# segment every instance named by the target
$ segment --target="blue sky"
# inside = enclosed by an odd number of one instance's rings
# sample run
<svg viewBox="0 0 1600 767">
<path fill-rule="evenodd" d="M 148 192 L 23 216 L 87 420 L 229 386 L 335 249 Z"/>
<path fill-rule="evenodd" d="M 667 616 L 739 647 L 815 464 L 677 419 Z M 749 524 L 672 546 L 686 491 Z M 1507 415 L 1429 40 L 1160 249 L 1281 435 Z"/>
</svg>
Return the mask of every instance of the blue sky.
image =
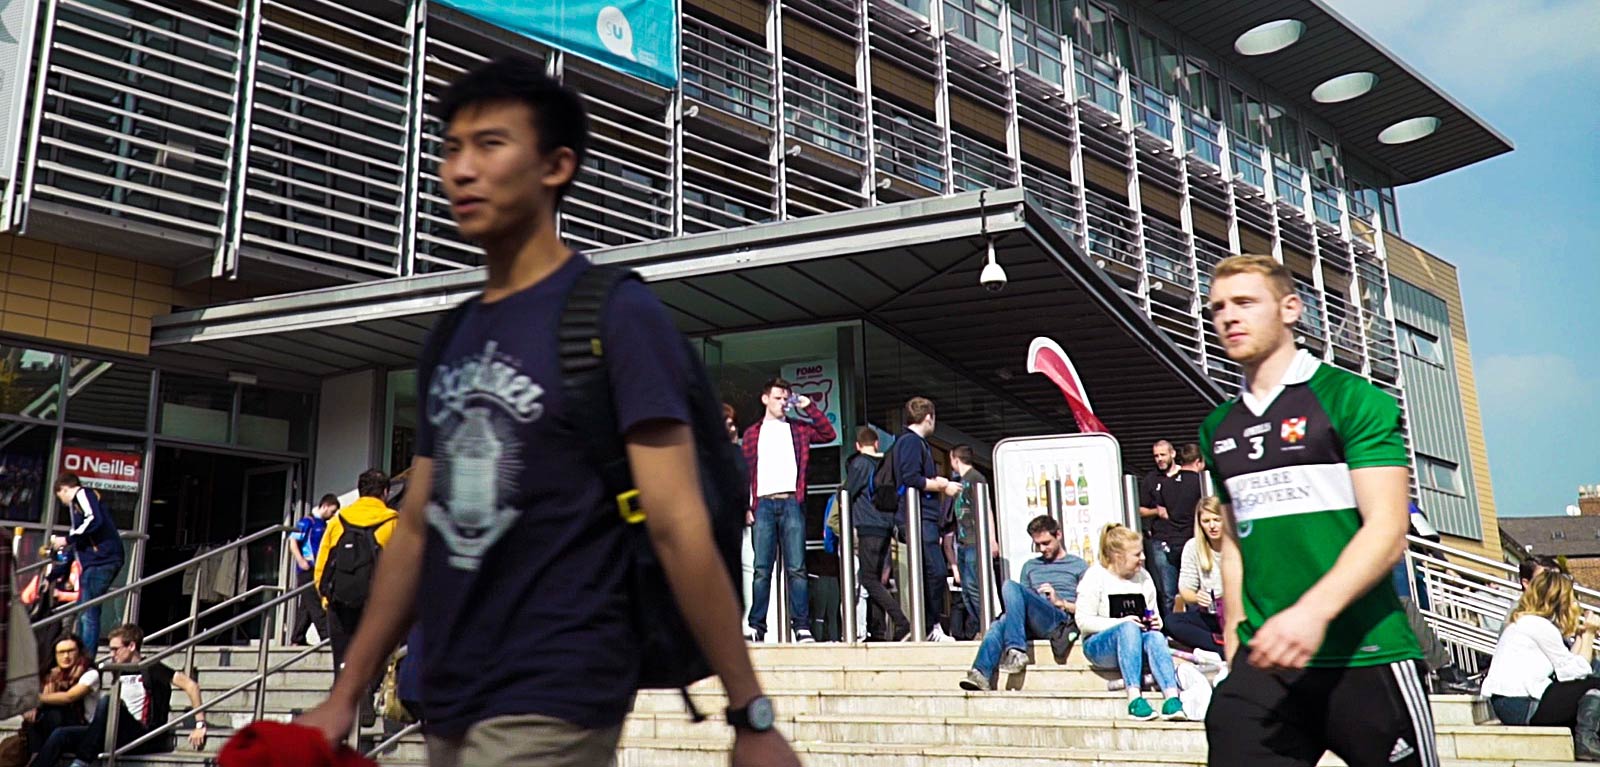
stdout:
<svg viewBox="0 0 1600 767">
<path fill-rule="evenodd" d="M 1600 229 L 1600 37 L 1600 2 L 1591 0 L 1328 0 L 1333 7 L 1513 140 L 1517 149 L 1508 155 L 1398 190 L 1403 237 L 1459 266 L 1496 500 L 1501 516 L 1561 515 L 1581 484 L 1600 484 Z"/>
</svg>

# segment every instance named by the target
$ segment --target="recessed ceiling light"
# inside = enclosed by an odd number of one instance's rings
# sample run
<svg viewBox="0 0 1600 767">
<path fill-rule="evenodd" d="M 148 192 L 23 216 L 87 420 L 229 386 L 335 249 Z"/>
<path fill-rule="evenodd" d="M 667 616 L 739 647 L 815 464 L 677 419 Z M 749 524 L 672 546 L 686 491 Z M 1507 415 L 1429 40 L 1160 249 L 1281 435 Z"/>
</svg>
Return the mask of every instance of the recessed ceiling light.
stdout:
<svg viewBox="0 0 1600 767">
<path fill-rule="evenodd" d="M 1295 19 L 1281 19 L 1262 24 L 1247 31 L 1238 37 L 1234 47 L 1238 53 L 1248 56 L 1265 55 L 1279 51 L 1298 41 L 1304 33 L 1305 23 Z"/>
<path fill-rule="evenodd" d="M 1356 98 L 1372 90 L 1378 79 L 1373 72 L 1353 72 L 1332 78 L 1315 87 L 1311 94 L 1314 101 L 1327 104 L 1337 103 Z"/>
<path fill-rule="evenodd" d="M 1398 122 L 1384 129 L 1378 136 L 1380 143 L 1392 145 L 1415 141 L 1430 135 L 1436 131 L 1440 123 L 1439 117 L 1425 116 L 1408 119 Z"/>
</svg>

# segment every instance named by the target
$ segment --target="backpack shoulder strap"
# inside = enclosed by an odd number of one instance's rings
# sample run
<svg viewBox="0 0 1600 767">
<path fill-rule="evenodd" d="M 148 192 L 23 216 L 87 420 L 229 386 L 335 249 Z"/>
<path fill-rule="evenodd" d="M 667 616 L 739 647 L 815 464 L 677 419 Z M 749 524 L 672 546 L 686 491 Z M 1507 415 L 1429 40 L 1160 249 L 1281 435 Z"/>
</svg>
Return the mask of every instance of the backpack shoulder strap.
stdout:
<svg viewBox="0 0 1600 767">
<path fill-rule="evenodd" d="M 625 281 L 642 279 L 632 270 L 615 266 L 591 265 L 578 278 L 568 292 L 557 330 L 558 349 L 563 391 L 563 419 L 598 468 L 608 495 L 617 497 L 620 509 L 625 517 L 629 516 L 626 498 L 634 489 L 623 442 L 618 430 L 603 339 L 605 309 L 616 289 Z"/>
<path fill-rule="evenodd" d="M 431 376 L 448 344 L 469 308 L 480 301 L 481 296 L 472 296 L 451 308 L 435 322 L 434 326 L 426 338 L 419 354 L 417 370 L 417 390 L 419 398 L 425 402 L 431 386 Z"/>
</svg>

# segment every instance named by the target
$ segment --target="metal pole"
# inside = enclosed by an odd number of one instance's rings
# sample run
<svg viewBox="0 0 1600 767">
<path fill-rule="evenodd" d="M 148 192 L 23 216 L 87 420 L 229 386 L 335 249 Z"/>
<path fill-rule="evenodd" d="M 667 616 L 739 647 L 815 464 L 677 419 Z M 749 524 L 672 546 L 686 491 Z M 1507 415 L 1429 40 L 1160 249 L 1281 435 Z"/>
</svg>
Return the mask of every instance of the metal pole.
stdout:
<svg viewBox="0 0 1600 767">
<path fill-rule="evenodd" d="M 906 498 L 908 527 L 907 532 L 908 564 L 907 591 L 910 595 L 910 620 L 912 624 L 913 637 L 926 637 L 929 630 L 925 624 L 926 618 L 923 570 L 921 503 L 920 491 L 912 487 L 906 487 Z"/>
<path fill-rule="evenodd" d="M 1138 479 L 1132 475 L 1123 475 L 1123 488 L 1124 524 L 1134 530 L 1140 530 L 1139 505 L 1139 494 Z"/>
<path fill-rule="evenodd" d="M 108 697 L 108 713 L 102 748 L 109 752 L 106 763 L 107 767 L 115 767 L 117 760 L 117 739 L 118 725 L 120 718 L 120 672 L 112 671 L 110 689 L 105 693 Z"/>
<path fill-rule="evenodd" d="M 993 557 L 991 553 L 998 532 L 991 527 L 992 500 L 988 484 L 979 485 L 977 496 L 977 545 L 978 549 L 976 575 L 978 582 L 975 586 L 979 589 L 981 626 L 985 631 L 992 624 L 995 618 L 996 585 L 994 581 Z M 963 588 L 971 588 L 975 584 L 963 584 Z"/>
<path fill-rule="evenodd" d="M 265 711 L 265 696 L 267 692 L 267 675 L 269 664 L 270 633 L 272 629 L 272 622 L 273 614 L 277 611 L 268 609 L 261 613 L 262 625 L 259 638 L 257 675 L 258 681 L 253 712 L 253 721 L 258 721 L 262 719 Z"/>
<path fill-rule="evenodd" d="M 189 643 L 185 657 L 185 673 L 192 678 L 195 676 L 194 660 L 196 644 L 193 640 L 198 630 L 198 620 L 200 591 L 197 577 L 197 583 L 191 595 L 191 607 L 189 617 L 189 630 L 188 639 Z"/>
<path fill-rule="evenodd" d="M 844 642 L 853 643 L 859 640 L 856 630 L 857 624 L 857 580 L 855 542 L 855 535 L 853 530 L 849 491 L 841 488 L 839 492 L 840 529 L 839 548 L 842 618 L 841 636 Z"/>
<path fill-rule="evenodd" d="M 774 641 L 784 643 L 791 642 L 789 608 L 789 590 L 787 582 L 786 562 L 781 544 L 777 549 L 772 572 L 772 597 L 776 602 L 773 625 Z"/>
</svg>

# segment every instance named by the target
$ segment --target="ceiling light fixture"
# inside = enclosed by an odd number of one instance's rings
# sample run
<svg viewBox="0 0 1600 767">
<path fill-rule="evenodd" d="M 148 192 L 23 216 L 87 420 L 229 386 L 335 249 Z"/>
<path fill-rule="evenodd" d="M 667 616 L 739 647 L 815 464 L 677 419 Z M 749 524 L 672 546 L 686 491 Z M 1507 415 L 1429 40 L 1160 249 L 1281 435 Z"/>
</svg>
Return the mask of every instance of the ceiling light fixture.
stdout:
<svg viewBox="0 0 1600 767">
<path fill-rule="evenodd" d="M 1241 34 L 1235 41 L 1235 50 L 1242 55 L 1249 56 L 1267 55 L 1284 49 L 1300 40 L 1305 30 L 1305 23 L 1295 19 L 1280 19 L 1259 25 Z"/>
<path fill-rule="evenodd" d="M 1380 143 L 1391 145 L 1402 144 L 1422 139 L 1436 132 L 1440 124 L 1439 118 L 1430 116 L 1412 118 L 1398 122 L 1382 130 L 1377 136 Z"/>
<path fill-rule="evenodd" d="M 1311 94 L 1314 101 L 1325 104 L 1338 103 L 1356 98 L 1370 92 L 1376 84 L 1378 79 L 1377 74 L 1370 72 L 1352 72 L 1329 79 L 1314 88 Z"/>
</svg>

